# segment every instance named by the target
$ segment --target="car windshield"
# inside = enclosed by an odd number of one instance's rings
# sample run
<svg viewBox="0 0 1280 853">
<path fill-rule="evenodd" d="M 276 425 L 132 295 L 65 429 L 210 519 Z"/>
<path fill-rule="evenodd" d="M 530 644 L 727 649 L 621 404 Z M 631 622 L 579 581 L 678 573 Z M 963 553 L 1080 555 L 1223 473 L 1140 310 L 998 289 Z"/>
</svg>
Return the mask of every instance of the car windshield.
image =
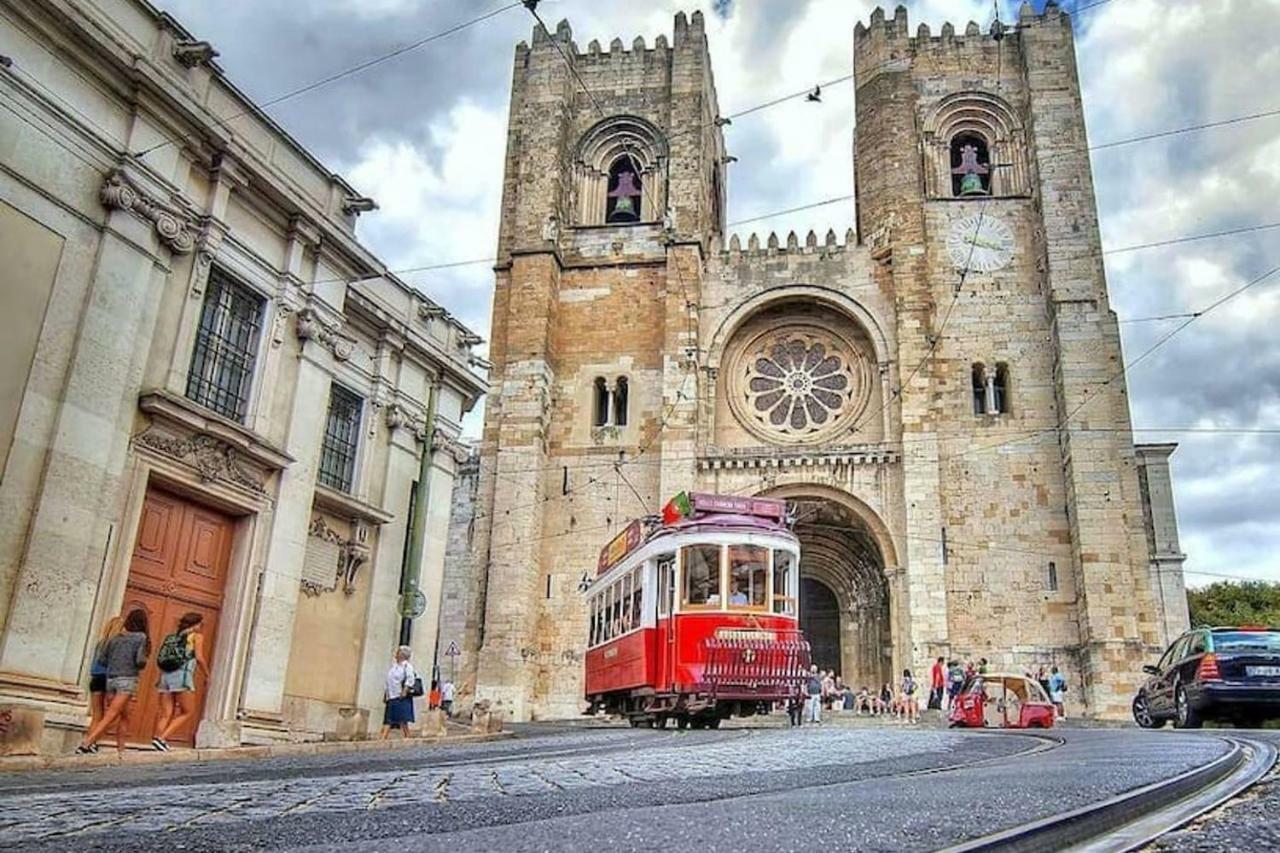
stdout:
<svg viewBox="0 0 1280 853">
<path fill-rule="evenodd" d="M 1261 651 L 1276 653 L 1280 653 L 1280 631 L 1259 630 L 1255 631 L 1242 630 L 1240 631 L 1216 631 L 1212 632 L 1214 651 L 1221 652 Z"/>
</svg>

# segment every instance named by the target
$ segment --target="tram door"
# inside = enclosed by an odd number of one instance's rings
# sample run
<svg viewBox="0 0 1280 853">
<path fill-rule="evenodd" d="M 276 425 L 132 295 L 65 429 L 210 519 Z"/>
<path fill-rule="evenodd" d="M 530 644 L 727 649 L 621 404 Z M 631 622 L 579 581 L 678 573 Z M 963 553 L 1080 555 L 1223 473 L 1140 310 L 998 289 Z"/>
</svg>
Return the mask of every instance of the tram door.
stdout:
<svg viewBox="0 0 1280 853">
<path fill-rule="evenodd" d="M 674 680 L 675 642 L 674 596 L 675 578 L 675 554 L 664 554 L 656 559 L 657 567 L 656 624 L 659 629 L 656 633 L 659 646 L 656 653 L 657 671 L 656 683 L 660 687 L 670 688 Z"/>
</svg>

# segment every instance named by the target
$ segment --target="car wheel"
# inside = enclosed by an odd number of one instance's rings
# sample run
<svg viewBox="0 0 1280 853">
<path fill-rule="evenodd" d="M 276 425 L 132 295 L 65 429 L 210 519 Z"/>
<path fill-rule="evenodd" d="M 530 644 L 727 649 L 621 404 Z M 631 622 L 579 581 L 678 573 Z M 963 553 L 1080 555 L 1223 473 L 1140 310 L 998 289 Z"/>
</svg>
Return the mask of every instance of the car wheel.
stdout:
<svg viewBox="0 0 1280 853">
<path fill-rule="evenodd" d="M 1146 729 L 1161 728 L 1166 720 L 1154 717 L 1151 712 L 1145 694 L 1140 693 L 1135 698 L 1132 705 L 1132 713 L 1135 721 L 1139 727 Z"/>
<path fill-rule="evenodd" d="M 1175 727 L 1181 729 L 1196 729 L 1202 726 L 1202 718 L 1190 704 L 1184 687 L 1180 684 L 1176 687 L 1175 700 Z"/>
</svg>

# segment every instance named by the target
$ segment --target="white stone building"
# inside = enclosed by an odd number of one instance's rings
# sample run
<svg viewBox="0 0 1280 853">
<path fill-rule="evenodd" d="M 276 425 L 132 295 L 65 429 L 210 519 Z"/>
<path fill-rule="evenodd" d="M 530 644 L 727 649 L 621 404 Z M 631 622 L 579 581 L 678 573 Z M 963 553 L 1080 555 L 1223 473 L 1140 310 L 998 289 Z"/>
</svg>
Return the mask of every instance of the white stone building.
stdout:
<svg viewBox="0 0 1280 853">
<path fill-rule="evenodd" d="M 486 389 L 470 352 L 480 338 L 394 275 L 355 238 L 356 218 L 376 206 L 316 160 L 225 79 L 211 48 L 143 0 L 0 0 L 0 338 L 6 341 L 0 387 L 0 701 L 35 723 L 46 752 L 73 746 L 86 722 L 89 659 L 101 628 L 111 616 L 139 606 L 148 612 L 155 643 L 189 610 L 202 612 L 212 652 L 196 743 L 216 744 L 359 734 L 380 722 L 384 671 L 402 632 L 401 600 L 417 579 L 427 611 L 411 623 L 412 647 L 425 672 L 434 658 L 445 542 L 460 420 Z M 156 705 L 145 673 L 134 734 L 147 741 Z"/>
</svg>

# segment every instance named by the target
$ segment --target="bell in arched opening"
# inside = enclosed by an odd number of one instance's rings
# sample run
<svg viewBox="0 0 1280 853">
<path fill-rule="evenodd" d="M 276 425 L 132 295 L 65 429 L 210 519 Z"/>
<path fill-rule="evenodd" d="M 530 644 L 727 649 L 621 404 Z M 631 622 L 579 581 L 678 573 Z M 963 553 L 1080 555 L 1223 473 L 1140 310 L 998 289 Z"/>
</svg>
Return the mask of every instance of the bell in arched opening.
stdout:
<svg viewBox="0 0 1280 853">
<path fill-rule="evenodd" d="M 988 145 L 985 140 L 975 134 L 959 134 L 951 141 L 952 187 L 954 196 L 965 196 L 986 195 L 990 194 L 990 174 Z"/>
<path fill-rule="evenodd" d="M 624 156 L 617 159 L 611 167 L 609 173 L 609 190 L 607 194 L 606 223 L 630 223 L 640 221 L 641 212 L 642 186 L 638 170 L 630 157 Z"/>
</svg>

